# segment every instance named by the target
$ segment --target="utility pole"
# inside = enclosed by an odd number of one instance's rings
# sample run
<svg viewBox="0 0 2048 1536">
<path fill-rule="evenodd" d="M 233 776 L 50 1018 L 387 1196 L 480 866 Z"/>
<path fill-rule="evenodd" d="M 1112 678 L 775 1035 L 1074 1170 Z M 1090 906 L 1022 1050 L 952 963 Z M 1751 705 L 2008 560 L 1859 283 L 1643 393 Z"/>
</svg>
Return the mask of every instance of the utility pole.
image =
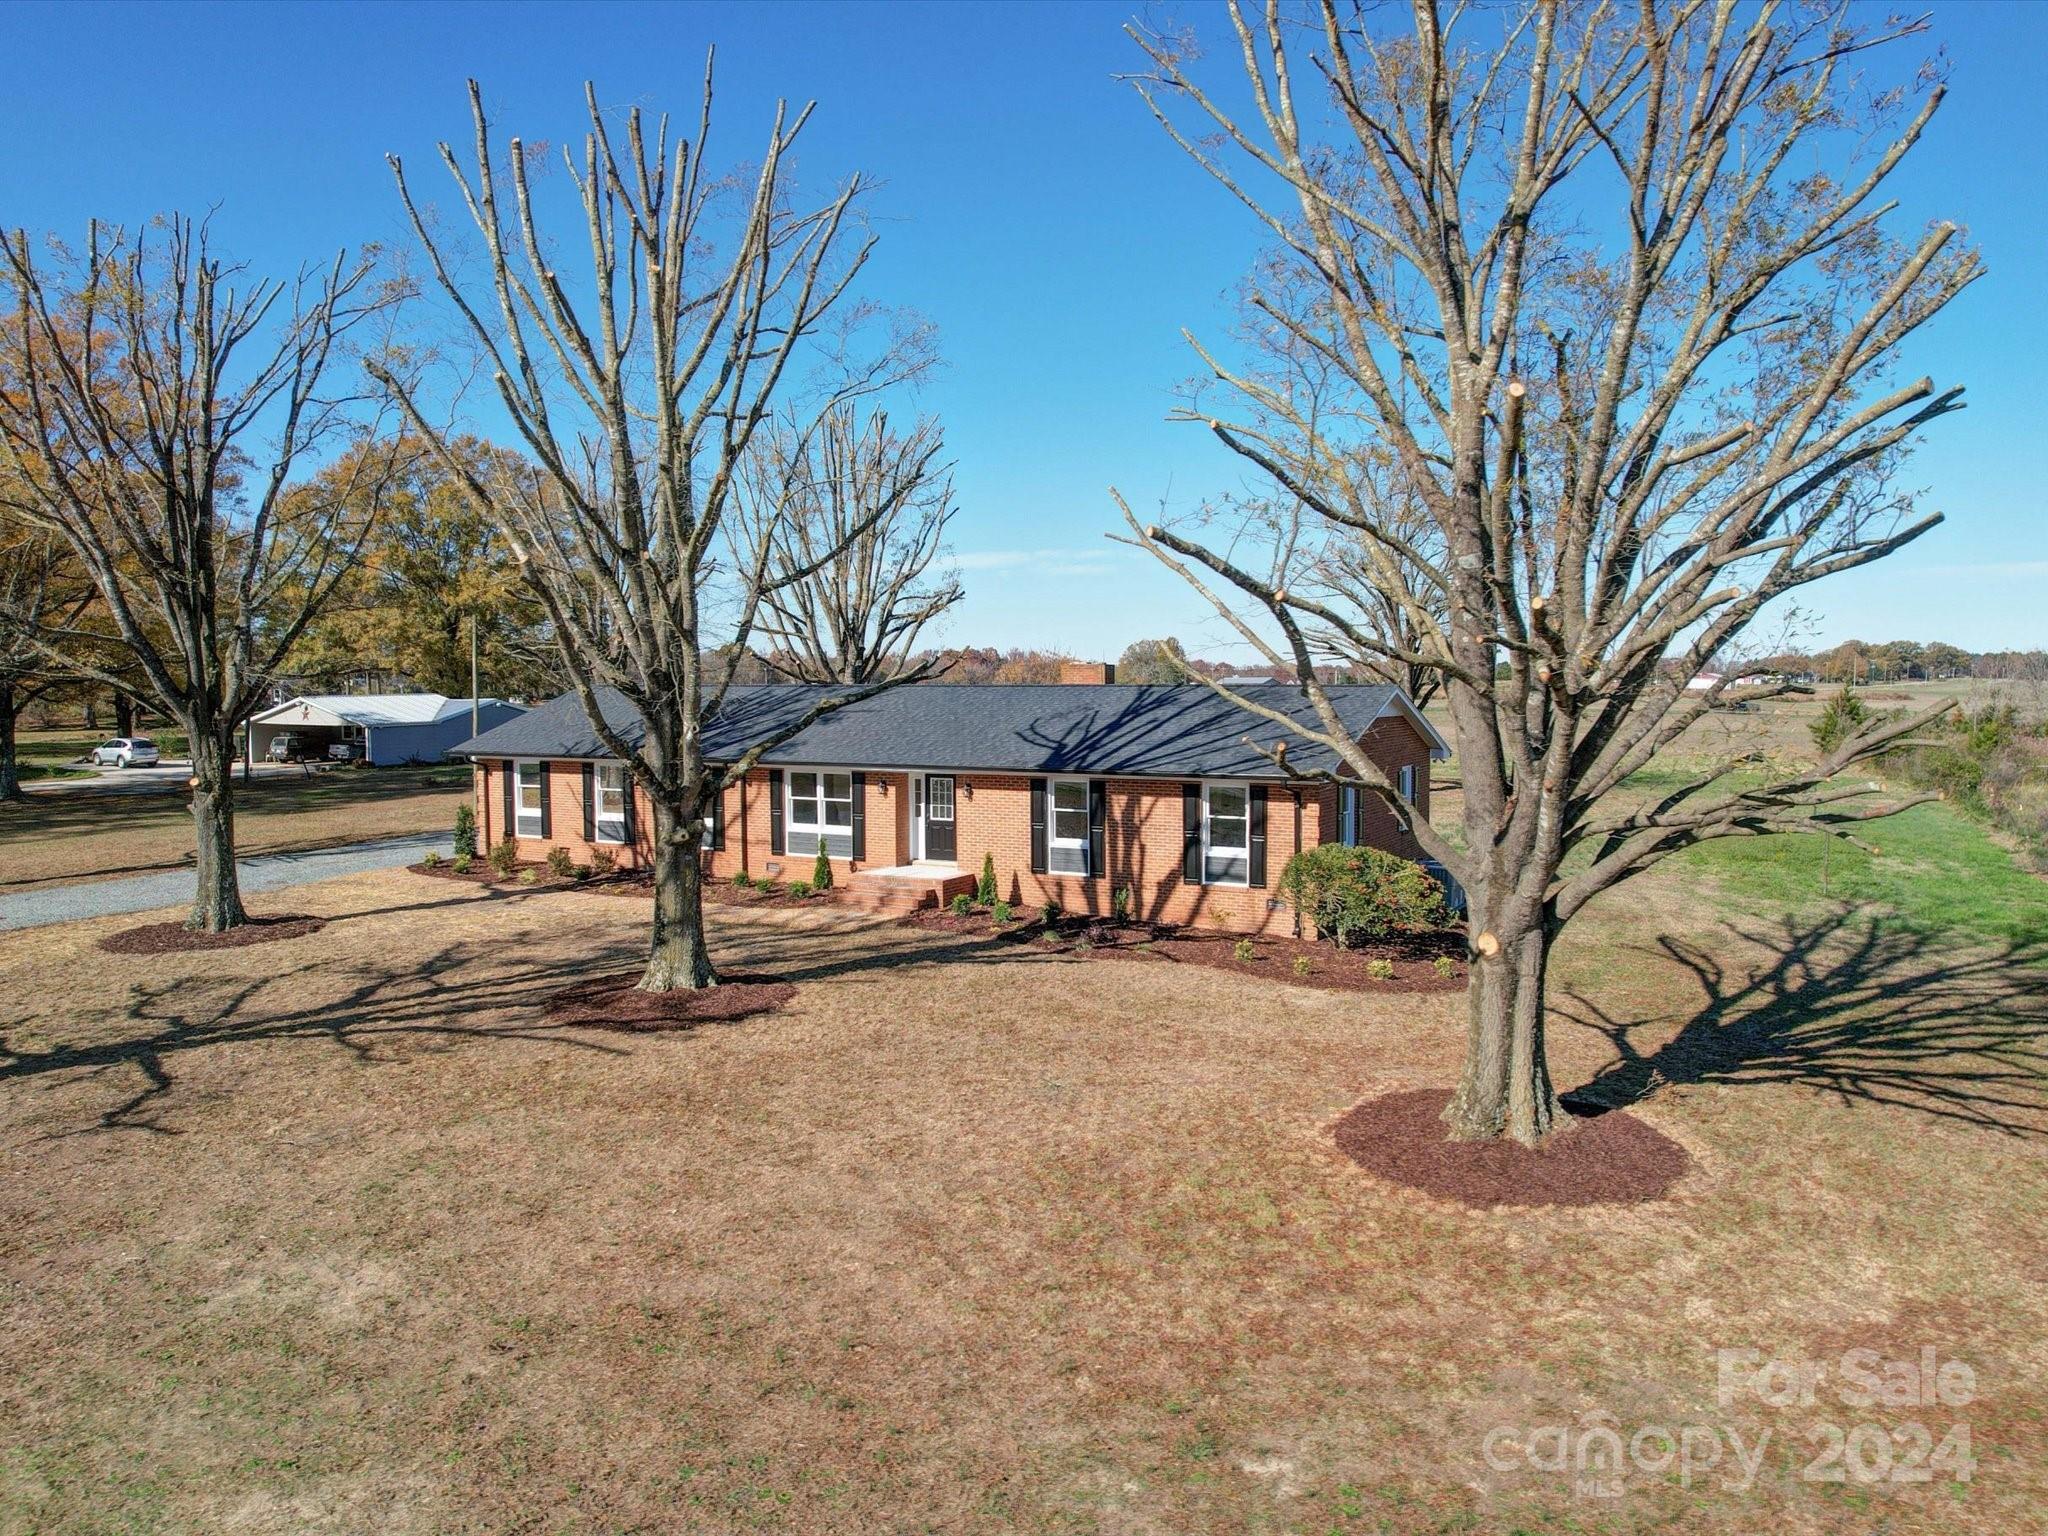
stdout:
<svg viewBox="0 0 2048 1536">
<path fill-rule="evenodd" d="M 478 652 L 476 615 L 473 611 L 470 617 L 471 700 L 472 706 L 472 738 L 480 734 L 480 708 L 478 694 Z"/>
</svg>

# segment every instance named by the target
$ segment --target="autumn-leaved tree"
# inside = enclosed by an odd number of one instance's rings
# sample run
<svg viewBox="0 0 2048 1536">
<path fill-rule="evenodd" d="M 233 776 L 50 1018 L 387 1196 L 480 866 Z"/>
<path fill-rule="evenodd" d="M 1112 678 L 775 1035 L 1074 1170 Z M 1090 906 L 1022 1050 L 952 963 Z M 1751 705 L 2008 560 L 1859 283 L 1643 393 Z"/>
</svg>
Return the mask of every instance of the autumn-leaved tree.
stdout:
<svg viewBox="0 0 2048 1536">
<path fill-rule="evenodd" d="M 712 159 L 712 83 L 708 68 L 692 137 L 671 136 L 669 122 L 633 110 L 615 121 L 586 87 L 588 133 L 562 154 L 562 240 L 522 139 L 494 144 L 479 88 L 469 86 L 474 132 L 470 162 L 443 143 L 439 153 L 482 250 L 472 277 L 448 226 L 427 217 L 400 160 L 392 161 L 401 197 L 436 278 L 480 354 L 526 465 L 515 473 L 463 461 L 437 411 L 403 380 L 385 375 L 414 428 L 501 529 L 549 619 L 564 670 L 606 752 L 626 765 L 651 805 L 655 917 L 642 988 L 658 992 L 716 985 L 703 927 L 701 842 L 706 810 L 768 750 L 826 712 L 923 673 L 915 670 L 829 692 L 728 764 L 706 764 L 704 731 L 721 707 L 766 596 L 810 574 L 805 564 L 768 574 L 768 539 L 739 570 L 726 558 L 738 476 L 755 437 L 779 407 L 807 425 L 900 379 L 912 362 L 857 357 L 859 310 L 848 298 L 873 246 L 859 222 L 870 182 L 858 175 L 808 207 L 798 204 L 787 161 L 811 111 L 777 107 L 755 169 L 734 177 Z M 605 707 L 615 693 L 634 719 Z"/>
<path fill-rule="evenodd" d="M 171 217 L 141 236 L 93 223 L 80 252 L 15 231 L 5 235 L 0 277 L 5 313 L 0 362 L 0 507 L 63 540 L 93 586 L 102 625 L 34 628 L 34 643 L 54 660 L 110 688 L 141 690 L 185 732 L 191 749 L 198 884 L 190 925 L 217 932 L 245 921 L 234 862 L 233 763 L 237 730 L 297 637 L 348 569 L 372 520 L 393 449 L 354 455 L 352 473 L 313 477 L 324 455 L 373 432 L 374 408 L 348 382 L 352 339 L 398 300 L 371 258 L 346 258 L 286 280 L 257 278 L 213 253 L 204 226 Z M 126 657 L 121 668 L 94 659 L 90 647 L 114 643 Z"/>
<path fill-rule="evenodd" d="M 1465 1066 L 1445 1115 L 1455 1136 L 1537 1141 L 1560 1121 L 1544 1043 L 1546 969 L 1557 933 L 1600 891 L 1705 839 L 1807 829 L 1838 834 L 1911 800 L 1870 803 L 1868 781 L 1839 776 L 1942 708 L 1868 723 L 1809 766 L 1727 760 L 1645 798 L 1623 786 L 1734 685 L 1687 689 L 1707 658 L 1738 653 L 1745 632 L 1803 586 L 1891 554 L 1935 525 L 1893 479 L 1911 440 L 1961 398 L 1903 370 L 1905 343 L 1983 270 L 1952 224 L 1906 225 L 1883 195 L 1886 180 L 1919 140 L 1944 93 L 1931 77 L 1899 90 L 1865 89 L 1857 70 L 1917 30 L 1830 6 L 1535 1 L 1497 6 L 1374 8 L 1314 0 L 1300 13 L 1273 0 L 1261 12 L 1232 4 L 1234 82 L 1214 81 L 1176 39 L 1133 30 L 1150 64 L 1135 83 L 1170 135 L 1263 225 L 1278 263 L 1314 295 L 1266 309 L 1289 345 L 1328 361 L 1340 400 L 1273 389 L 1271 358 L 1202 353 L 1214 385 L 1200 417 L 1224 444 L 1363 557 L 1355 578 L 1298 589 L 1267 578 L 1268 565 L 1171 528 L 1130 521 L 1134 538 L 1198 586 L 1246 640 L 1299 676 L 1328 744 L 1366 785 L 1393 802 L 1399 791 L 1345 733 L 1312 669 L 1317 632 L 1438 676 L 1462 780 L 1461 839 L 1411 816 L 1417 838 L 1466 888 L 1473 956 Z M 1384 454 L 1400 495 L 1427 512 L 1429 542 L 1410 539 L 1356 475 Z M 1404 627 L 1373 618 L 1391 604 Z"/>
</svg>

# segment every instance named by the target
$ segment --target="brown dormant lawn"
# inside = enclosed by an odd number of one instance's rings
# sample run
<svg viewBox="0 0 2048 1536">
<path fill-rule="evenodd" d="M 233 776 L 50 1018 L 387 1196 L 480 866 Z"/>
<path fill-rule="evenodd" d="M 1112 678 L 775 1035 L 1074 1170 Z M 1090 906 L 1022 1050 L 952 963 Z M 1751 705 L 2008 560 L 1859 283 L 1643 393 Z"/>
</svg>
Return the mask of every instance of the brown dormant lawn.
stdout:
<svg viewBox="0 0 2048 1536">
<path fill-rule="evenodd" d="M 1564 953 L 1558 1069 L 1682 1143 L 1696 1163 L 1667 1201 L 1624 1208 L 1473 1211 L 1384 1186 L 1336 1152 L 1329 1127 L 1363 1097 L 1452 1080 L 1460 1042 L 1457 997 L 1325 993 L 1194 967 L 1056 956 L 829 911 L 716 910 L 720 963 L 801 983 L 783 1012 L 664 1036 L 547 1026 L 544 1000 L 572 980 L 634 963 L 646 905 L 599 893 L 494 891 L 392 871 L 292 890 L 289 906 L 334 919 L 315 936 L 217 953 L 121 958 L 94 947 L 122 918 L 0 938 L 0 1530 L 48 1532 L 1288 1531 L 2015 1530 L 2041 1508 L 2048 1225 L 2040 1151 L 2042 978 L 1994 952 L 1871 934 L 1854 921 L 1708 923 L 1664 874 L 1628 888 L 1629 931 L 1596 917 Z M 1716 1348 L 1830 1366 L 1858 1346 L 1917 1363 L 1924 1345 L 1976 1373 L 1967 1406 L 1769 1406 L 1751 1393 L 1717 1404 Z M 1802 1482 L 1827 1423 L 1874 1424 L 1903 1464 L 1912 1431 L 1969 1424 L 1976 1467 L 1970 1483 Z M 1613 1498 L 1542 1469 L 1546 1425 L 1712 1433 L 1720 1466 L 1628 1471 Z M 1754 1487 L 1738 1493 L 1727 1430 L 1766 1447 Z"/>
</svg>

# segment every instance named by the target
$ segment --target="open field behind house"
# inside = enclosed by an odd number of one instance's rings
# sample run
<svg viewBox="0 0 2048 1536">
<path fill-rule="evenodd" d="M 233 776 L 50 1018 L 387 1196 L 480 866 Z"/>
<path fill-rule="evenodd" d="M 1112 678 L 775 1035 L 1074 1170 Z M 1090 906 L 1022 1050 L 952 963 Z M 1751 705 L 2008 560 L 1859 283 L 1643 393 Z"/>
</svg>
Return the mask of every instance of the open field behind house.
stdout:
<svg viewBox="0 0 2048 1536">
<path fill-rule="evenodd" d="M 801 984 L 784 1013 L 657 1037 L 543 1025 L 542 1001 L 569 981 L 634 963 L 648 906 L 602 892 L 497 890 L 386 872 L 292 891 L 288 905 L 336 919 L 310 938 L 205 955 L 111 958 L 92 946 L 117 920 L 0 937 L 0 992 L 13 998 L 0 1048 L 0 1529 L 44 1532 L 689 1530 L 1162 1532 L 2022 1530 L 2048 1499 L 2048 1175 L 2042 1167 L 2048 939 L 1932 923 L 1911 909 L 1946 865 L 1902 882 L 1893 908 L 1855 909 L 1749 868 L 1680 860 L 1630 885 L 1573 927 L 1556 964 L 1555 1059 L 1561 1084 L 1633 1110 L 1696 1159 L 1670 1201 L 1614 1210 L 1477 1212 L 1380 1185 L 1335 1152 L 1328 1126 L 1363 1097 L 1452 1080 L 1463 1026 L 1456 995 L 1359 996 L 1253 983 L 1216 969 L 1051 955 L 824 910 L 717 909 L 721 963 Z M 1711 1474 L 1631 1471 L 1618 1499 L 1576 1496 L 1570 1474 L 1488 1466 L 1485 1435 L 1596 1422 L 1769 1432 L 1757 1485 L 1742 1493 Z M 1979 1395 L 1965 1408 L 1781 1408 L 1716 1400 L 1716 1348 L 1828 1363 L 1855 1346 L 1913 1359 L 1925 1345 L 1974 1367 Z M 1823 1421 L 1970 1430 L 1976 1469 L 1969 1483 L 1804 1482 Z M 1939 847 L 1989 849 L 1980 831 L 1940 806 Z"/>
<path fill-rule="evenodd" d="M 23 803 L 0 806 L 0 890 L 18 894 L 41 885 L 188 866 L 194 859 L 194 833 L 187 796 L 183 793 L 121 794 L 81 787 L 59 795 L 37 795 Z M 238 853 L 245 855 L 293 851 L 449 827 L 471 784 L 468 767 L 458 764 L 423 767 L 329 769 L 313 773 L 264 776 L 236 787 Z"/>
</svg>

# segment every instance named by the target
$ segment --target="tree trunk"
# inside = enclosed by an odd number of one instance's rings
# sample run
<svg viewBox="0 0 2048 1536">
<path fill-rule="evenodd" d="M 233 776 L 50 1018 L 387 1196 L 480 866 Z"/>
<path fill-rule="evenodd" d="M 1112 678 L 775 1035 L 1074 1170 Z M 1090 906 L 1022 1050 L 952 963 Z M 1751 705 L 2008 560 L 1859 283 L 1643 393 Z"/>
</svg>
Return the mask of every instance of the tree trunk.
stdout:
<svg viewBox="0 0 2048 1536">
<path fill-rule="evenodd" d="M 1565 1121 L 1565 1113 L 1553 1087 L 1547 1065 L 1544 1034 L 1546 968 L 1551 936 L 1540 917 L 1533 922 L 1498 912 L 1488 915 L 1476 904 L 1470 915 L 1476 950 L 1468 990 L 1468 1043 L 1460 1083 L 1443 1114 L 1455 1140 L 1481 1140 L 1506 1136 L 1532 1147 Z M 1488 932 L 1500 943 L 1490 955 L 1476 947 Z"/>
<path fill-rule="evenodd" d="M 17 754 L 18 693 L 15 685 L 10 681 L 0 685 L 0 801 L 24 801 L 26 797 L 20 783 Z"/>
<path fill-rule="evenodd" d="M 655 827 L 653 840 L 655 909 L 650 955 L 639 989 L 654 992 L 703 989 L 718 985 L 719 979 L 708 952 L 703 922 L 701 853 L 697 842 L 686 834 L 687 819 L 673 809 L 657 804 L 654 808 Z"/>
<path fill-rule="evenodd" d="M 235 859 L 232 743 L 212 731 L 189 731 L 194 780 L 192 808 L 195 821 L 197 889 L 187 927 L 219 933 L 242 924 L 248 919 L 240 896 Z"/>
<path fill-rule="evenodd" d="M 134 702 L 125 694 L 116 692 L 114 696 L 114 709 L 116 726 L 114 734 L 122 739 L 134 735 Z"/>
</svg>

